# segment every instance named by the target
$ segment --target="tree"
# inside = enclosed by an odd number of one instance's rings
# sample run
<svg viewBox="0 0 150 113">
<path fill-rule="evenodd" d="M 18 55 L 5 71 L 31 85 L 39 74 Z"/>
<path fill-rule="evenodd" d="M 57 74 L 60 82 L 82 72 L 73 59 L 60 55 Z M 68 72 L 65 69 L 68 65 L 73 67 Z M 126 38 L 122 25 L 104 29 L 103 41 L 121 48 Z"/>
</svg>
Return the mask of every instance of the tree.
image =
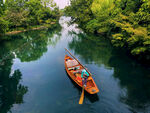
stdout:
<svg viewBox="0 0 150 113">
<path fill-rule="evenodd" d="M 0 15 L 0 34 L 3 33 L 7 32 L 9 30 L 21 28 L 28 28 L 28 27 L 36 25 L 49 24 L 58 22 L 60 16 L 59 9 L 53 1 L 54 0 L 6 0 L 5 5 L 2 0 L 1 2 L 0 0 L 0 6 L 3 6 L 1 7 L 0 8 L 0 14 L 3 14 L 2 18 Z M 6 9 L 8 10 L 5 10 Z"/>
<path fill-rule="evenodd" d="M 87 22 L 91 20 L 92 20 L 93 16 L 92 12 L 90 8 L 92 4 L 92 1 L 94 0 L 71 0 L 71 4 L 70 2 L 71 5 L 67 7 L 66 8 L 65 10 L 66 14 L 71 16 L 73 21 L 74 22 L 78 23 L 81 28 L 85 29 L 86 25 Z"/>
<path fill-rule="evenodd" d="M 148 0 L 95 0 L 91 1 L 81 0 L 71 0 L 71 5 L 65 8 L 66 10 L 65 9 L 66 14 L 72 16 L 73 22 L 77 22 L 79 25 L 79 27 L 83 28 L 86 32 L 95 33 L 101 34 L 109 36 L 110 39 L 113 45 L 117 47 L 123 48 L 127 48 L 130 52 L 132 55 L 136 56 L 140 59 L 150 60 L 150 1 Z"/>
<path fill-rule="evenodd" d="M 1 16 L 0 18 L 0 34 L 1 34 L 5 33 L 8 29 L 8 23 L 9 25 L 8 21 L 4 20 Z"/>
<path fill-rule="evenodd" d="M 0 0 L 0 17 L 4 14 L 5 6 L 4 2 L 2 1 L 4 0 Z"/>
</svg>

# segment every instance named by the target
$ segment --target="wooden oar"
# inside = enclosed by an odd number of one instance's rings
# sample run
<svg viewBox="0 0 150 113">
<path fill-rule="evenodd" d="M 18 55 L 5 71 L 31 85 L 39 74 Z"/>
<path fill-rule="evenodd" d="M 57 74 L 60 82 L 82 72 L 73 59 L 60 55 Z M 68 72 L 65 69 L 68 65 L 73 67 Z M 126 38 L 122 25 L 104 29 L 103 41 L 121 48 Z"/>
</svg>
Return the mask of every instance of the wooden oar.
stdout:
<svg viewBox="0 0 150 113">
<path fill-rule="evenodd" d="M 65 47 L 66 52 L 67 50 L 69 54 L 81 65 L 91 76 L 93 75 L 86 69 L 88 68 L 85 68 L 75 56 L 71 54 L 71 52 L 67 49 Z"/>
<path fill-rule="evenodd" d="M 80 97 L 79 104 L 83 104 L 84 96 L 84 85 L 82 88 L 82 93 Z"/>
</svg>

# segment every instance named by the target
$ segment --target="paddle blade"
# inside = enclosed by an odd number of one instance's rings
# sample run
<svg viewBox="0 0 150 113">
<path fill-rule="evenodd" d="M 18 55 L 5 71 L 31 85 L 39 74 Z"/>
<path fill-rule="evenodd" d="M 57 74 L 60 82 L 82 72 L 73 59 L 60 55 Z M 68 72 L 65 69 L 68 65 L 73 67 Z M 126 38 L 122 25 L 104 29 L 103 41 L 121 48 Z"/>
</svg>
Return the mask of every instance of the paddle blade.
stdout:
<svg viewBox="0 0 150 113">
<path fill-rule="evenodd" d="M 82 92 L 79 102 L 79 104 L 83 104 L 84 96 L 84 87 L 82 88 Z"/>
</svg>

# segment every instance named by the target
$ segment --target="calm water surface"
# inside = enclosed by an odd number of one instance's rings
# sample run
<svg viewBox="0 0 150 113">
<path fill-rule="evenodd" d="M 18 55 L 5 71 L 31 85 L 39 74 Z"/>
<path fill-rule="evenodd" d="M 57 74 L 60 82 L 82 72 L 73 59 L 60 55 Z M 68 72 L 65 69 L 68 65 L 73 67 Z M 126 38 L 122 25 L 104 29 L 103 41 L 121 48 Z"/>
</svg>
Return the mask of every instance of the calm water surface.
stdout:
<svg viewBox="0 0 150 113">
<path fill-rule="evenodd" d="M 124 51 L 120 51 L 116 49 L 111 46 L 110 42 L 103 37 L 91 35 L 87 35 L 77 28 L 77 25 L 69 25 L 66 23 L 70 21 L 70 17 L 60 17 L 60 25 L 52 29 L 46 30 L 36 31 L 32 31 L 16 35 L 17 36 L 9 36 L 15 40 L 13 41 L 2 42 L 0 46 L 0 113 L 10 113 L 8 112 L 17 113 L 150 113 L 150 70 L 146 68 L 141 66 L 136 62 L 132 59 L 127 56 Z M 98 94 L 93 96 L 86 93 L 83 105 L 77 105 L 81 94 L 81 90 L 68 76 L 65 70 L 64 64 L 63 60 L 66 53 L 64 48 L 68 48 L 90 71 L 93 75 L 95 81 L 100 90 Z"/>
</svg>

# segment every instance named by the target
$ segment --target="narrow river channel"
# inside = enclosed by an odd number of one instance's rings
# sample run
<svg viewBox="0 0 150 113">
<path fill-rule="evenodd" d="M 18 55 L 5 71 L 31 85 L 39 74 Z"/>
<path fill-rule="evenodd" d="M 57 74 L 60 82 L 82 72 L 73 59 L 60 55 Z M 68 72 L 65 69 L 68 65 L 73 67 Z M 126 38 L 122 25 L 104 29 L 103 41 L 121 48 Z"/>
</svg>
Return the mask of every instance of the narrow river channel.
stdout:
<svg viewBox="0 0 150 113">
<path fill-rule="evenodd" d="M 10 113 L 8 112 L 17 113 L 150 113 L 150 70 L 142 66 L 132 59 L 122 50 L 120 51 L 115 48 L 113 48 L 109 41 L 104 37 L 97 36 L 86 34 L 81 30 L 77 28 L 76 24 L 71 25 L 67 24 L 71 18 L 63 16 L 60 19 L 60 26 L 48 30 L 34 31 L 27 32 L 15 35 L 9 37 L 15 39 L 12 41 L 6 41 L 0 44 L 0 113 Z M 85 97 L 83 105 L 79 105 L 78 102 L 81 94 L 81 90 L 68 76 L 65 70 L 64 63 L 64 57 L 66 53 L 64 48 L 68 48 L 90 71 L 93 75 L 93 77 L 100 91 L 98 94 L 93 96 L 85 93 Z"/>
</svg>

